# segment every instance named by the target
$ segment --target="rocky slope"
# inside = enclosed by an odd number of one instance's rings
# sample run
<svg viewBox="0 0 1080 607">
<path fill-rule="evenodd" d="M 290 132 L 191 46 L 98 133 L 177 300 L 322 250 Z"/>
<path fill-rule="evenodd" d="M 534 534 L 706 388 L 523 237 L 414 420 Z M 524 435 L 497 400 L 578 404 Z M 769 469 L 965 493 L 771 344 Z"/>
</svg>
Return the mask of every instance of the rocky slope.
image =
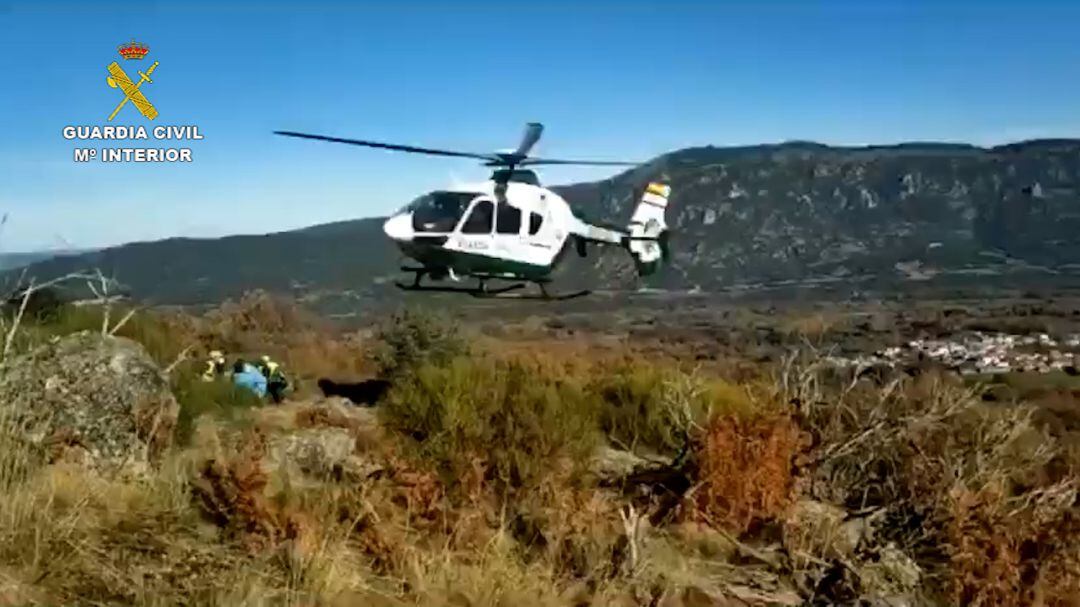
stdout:
<svg viewBox="0 0 1080 607">
<path fill-rule="evenodd" d="M 696 148 L 676 152 L 608 181 L 563 188 L 564 194 L 598 216 L 627 218 L 637 192 L 648 179 L 663 179 L 674 185 L 669 215 L 676 232 L 673 266 L 652 284 L 674 288 L 713 290 L 744 283 L 813 282 L 882 282 L 905 283 L 946 279 L 1008 282 L 1026 273 L 1048 283 L 1073 283 L 1080 267 L 1080 140 L 1044 140 L 985 149 L 970 146 L 914 143 L 888 147 L 836 148 L 805 142 L 741 148 Z"/>
<path fill-rule="evenodd" d="M 1059 288 L 1080 285 L 1080 140 L 1038 140 L 991 148 L 949 144 L 917 143 L 880 147 L 842 148 L 802 142 L 734 148 L 695 148 L 676 151 L 608 180 L 557 188 L 589 217 L 625 223 L 644 183 L 661 179 L 673 185 L 669 218 L 675 230 L 672 264 L 645 285 L 672 289 L 713 291 L 767 285 L 807 285 L 851 291 L 863 289 L 903 290 L 931 284 L 965 287 Z M 379 219 L 362 219 L 278 234 L 206 240 L 178 239 L 128 245 L 84 255 L 63 257 L 31 266 L 34 274 L 50 275 L 96 265 L 128 284 L 136 296 L 160 303 L 209 303 L 255 287 L 341 301 L 367 300 L 388 293 L 387 279 L 397 271 L 398 253 L 382 236 Z M 566 282 L 611 288 L 640 288 L 627 255 L 610 249 L 582 260 L 573 256 L 559 274 Z"/>
</svg>

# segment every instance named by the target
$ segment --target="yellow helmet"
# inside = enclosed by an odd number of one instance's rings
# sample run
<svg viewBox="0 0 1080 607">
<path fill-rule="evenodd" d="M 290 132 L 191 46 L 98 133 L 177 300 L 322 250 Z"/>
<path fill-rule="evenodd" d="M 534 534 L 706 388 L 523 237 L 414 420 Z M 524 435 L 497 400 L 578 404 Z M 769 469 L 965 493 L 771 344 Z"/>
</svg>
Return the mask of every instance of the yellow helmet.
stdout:
<svg viewBox="0 0 1080 607">
<path fill-rule="evenodd" d="M 262 355 L 261 360 L 265 363 L 269 364 L 272 362 L 270 357 L 267 355 Z"/>
</svg>

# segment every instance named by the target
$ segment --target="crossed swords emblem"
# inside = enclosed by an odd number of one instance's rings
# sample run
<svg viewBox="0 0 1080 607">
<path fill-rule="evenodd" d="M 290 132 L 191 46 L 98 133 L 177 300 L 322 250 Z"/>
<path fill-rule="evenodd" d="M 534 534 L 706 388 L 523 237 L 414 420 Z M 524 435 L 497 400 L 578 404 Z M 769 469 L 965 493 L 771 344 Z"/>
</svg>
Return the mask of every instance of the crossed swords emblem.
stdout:
<svg viewBox="0 0 1080 607">
<path fill-rule="evenodd" d="M 107 119 L 111 121 L 129 100 L 148 120 L 153 120 L 158 114 L 157 110 L 139 89 L 143 83 L 152 83 L 150 76 L 159 65 L 156 60 L 146 72 L 139 71 L 140 79 L 138 83 L 133 83 L 117 62 L 113 62 L 107 67 L 110 74 L 107 78 L 107 84 L 113 88 L 120 88 L 124 95 L 124 99 L 116 107 Z"/>
</svg>

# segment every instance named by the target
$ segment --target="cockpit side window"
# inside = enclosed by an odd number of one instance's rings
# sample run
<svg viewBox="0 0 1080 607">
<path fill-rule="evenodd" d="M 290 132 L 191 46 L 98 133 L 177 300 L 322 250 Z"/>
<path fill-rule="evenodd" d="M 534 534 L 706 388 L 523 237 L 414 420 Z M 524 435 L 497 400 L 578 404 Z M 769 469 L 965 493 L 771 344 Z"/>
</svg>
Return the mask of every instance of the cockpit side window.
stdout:
<svg viewBox="0 0 1080 607">
<path fill-rule="evenodd" d="M 459 192 L 434 192 L 420 197 L 405 207 L 402 211 L 408 211 L 412 213 L 413 229 L 419 233 L 451 233 L 476 194 Z"/>
<path fill-rule="evenodd" d="M 461 232 L 465 234 L 491 234 L 494 221 L 494 204 L 489 200 L 479 200 L 473 207 L 461 228 Z"/>
</svg>

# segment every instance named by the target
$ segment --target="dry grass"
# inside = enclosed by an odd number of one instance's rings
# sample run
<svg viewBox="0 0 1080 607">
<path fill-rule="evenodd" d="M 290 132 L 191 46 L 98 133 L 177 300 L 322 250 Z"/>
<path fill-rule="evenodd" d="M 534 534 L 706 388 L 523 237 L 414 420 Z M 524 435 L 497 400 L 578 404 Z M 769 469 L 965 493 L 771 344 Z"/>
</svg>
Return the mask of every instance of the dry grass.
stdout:
<svg viewBox="0 0 1080 607">
<path fill-rule="evenodd" d="M 1080 569 L 1076 568 L 1080 495 L 1076 479 L 1080 465 L 1070 429 L 1038 421 L 1043 418 L 1034 404 L 986 405 L 978 396 L 980 390 L 938 373 L 897 380 L 878 388 L 858 381 L 830 394 L 811 374 L 785 377 L 786 394 L 798 404 L 801 422 L 814 438 L 814 468 L 806 489 L 811 496 L 859 512 L 876 512 L 878 549 L 889 541 L 914 558 L 925 574 L 923 586 L 928 595 L 946 603 L 986 605 L 1075 604 L 1080 598 Z"/>
<path fill-rule="evenodd" d="M 306 385 L 321 377 L 347 378 L 364 377 L 374 372 L 375 368 L 369 360 L 368 352 L 370 344 L 365 344 L 357 335 L 343 333 L 332 325 L 289 300 L 261 292 L 251 292 L 237 301 L 226 302 L 198 321 L 198 338 L 200 354 L 216 348 L 232 356 L 243 356 L 251 360 L 265 354 L 283 363 L 291 376 Z"/>
<path fill-rule="evenodd" d="M 580 342 L 488 349 L 469 343 L 469 357 L 423 320 L 399 318 L 381 333 L 411 360 L 394 368 L 395 384 L 375 423 L 369 414 L 331 403 L 304 403 L 264 409 L 228 405 L 230 396 L 191 388 L 182 401 L 209 403 L 186 421 L 188 439 L 162 454 L 160 466 L 140 478 L 99 478 L 8 436 L 28 431 L 0 415 L 0 604 L 445 605 L 697 605 L 733 600 L 849 602 L 898 592 L 930 604 L 1075 605 L 1080 592 L 1080 511 L 1077 425 L 1070 394 L 1057 392 L 1051 402 L 988 406 L 974 390 L 943 376 L 839 384 L 810 366 L 783 367 L 772 382 L 744 381 L 612 346 L 605 356 Z M 240 351 L 275 347 L 307 372 L 358 372 L 372 345 L 333 332 L 308 316 L 260 296 L 227 306 L 206 318 L 175 322 L 176 335 L 212 336 Z M 267 445 L 284 437 L 316 441 L 323 435 L 346 436 L 342 474 L 313 474 L 270 455 Z M 655 463 L 655 478 L 625 487 L 597 486 L 586 457 L 601 445 L 622 447 Z M 792 520 L 791 512 L 809 501 L 836 517 Z M 836 539 L 849 521 L 864 521 L 868 532 L 841 546 Z M 674 494 L 681 517 L 652 517 Z M 890 566 L 909 557 L 916 582 Z M 656 479 L 684 479 L 684 494 Z"/>
</svg>

